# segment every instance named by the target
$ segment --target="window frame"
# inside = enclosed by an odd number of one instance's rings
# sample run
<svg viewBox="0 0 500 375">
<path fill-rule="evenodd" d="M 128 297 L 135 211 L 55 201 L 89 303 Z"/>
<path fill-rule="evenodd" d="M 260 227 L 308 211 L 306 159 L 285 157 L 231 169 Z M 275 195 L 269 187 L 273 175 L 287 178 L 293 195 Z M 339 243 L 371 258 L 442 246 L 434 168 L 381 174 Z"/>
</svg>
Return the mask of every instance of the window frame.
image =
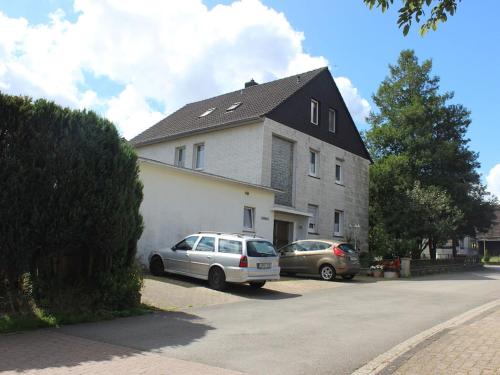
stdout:
<svg viewBox="0 0 500 375">
<path fill-rule="evenodd" d="M 344 232 L 344 211 L 340 210 L 335 210 L 334 213 L 334 222 L 333 235 L 336 237 L 342 237 Z M 337 213 L 339 216 L 339 231 L 336 231 L 336 219 Z"/>
<path fill-rule="evenodd" d="M 308 172 L 309 176 L 315 177 L 319 178 L 319 171 L 320 165 L 319 160 L 320 152 L 316 150 L 312 149 L 309 149 L 309 155 Z M 311 159 L 312 154 L 316 155 L 315 156 L 314 163 L 314 172 L 311 171 L 312 164 Z"/>
<path fill-rule="evenodd" d="M 318 230 L 319 212 L 319 207 L 318 205 L 308 204 L 308 213 L 312 213 L 313 215 L 308 218 L 308 222 L 307 229 L 309 234 L 319 234 Z M 311 223 L 311 219 L 314 219 L 314 228 L 310 228 Z M 311 207 L 314 211 L 315 212 L 311 212 Z"/>
<path fill-rule="evenodd" d="M 255 207 L 248 206 L 244 206 L 243 215 L 243 230 L 249 232 L 255 232 Z M 245 214 L 247 210 L 250 210 L 251 216 L 251 223 L 252 227 L 246 227 L 245 224 Z"/>
<path fill-rule="evenodd" d="M 202 143 L 198 143 L 193 146 L 194 150 L 193 161 L 193 169 L 196 170 L 204 170 L 205 166 L 205 145 L 202 141 Z M 199 155 L 199 148 L 202 147 L 203 149 L 203 154 L 202 163 L 201 167 L 198 167 L 199 161 L 200 160 Z"/>
<path fill-rule="evenodd" d="M 318 100 L 311 98 L 310 109 L 310 122 L 315 125 L 319 125 L 319 107 L 320 105 Z M 314 120 L 314 114 L 316 118 L 316 123 Z"/>
<path fill-rule="evenodd" d="M 328 114 L 329 112 L 328 119 L 328 131 L 334 134 L 336 133 L 336 126 L 337 110 L 333 108 L 329 108 Z M 331 125 L 331 117 L 333 113 L 333 128 Z"/>
<path fill-rule="evenodd" d="M 183 168 L 185 167 L 186 155 L 186 147 L 184 144 L 183 146 L 179 146 L 175 148 L 174 163 L 175 166 Z M 182 153 L 183 159 L 181 164 L 178 157 L 181 151 Z"/>
</svg>

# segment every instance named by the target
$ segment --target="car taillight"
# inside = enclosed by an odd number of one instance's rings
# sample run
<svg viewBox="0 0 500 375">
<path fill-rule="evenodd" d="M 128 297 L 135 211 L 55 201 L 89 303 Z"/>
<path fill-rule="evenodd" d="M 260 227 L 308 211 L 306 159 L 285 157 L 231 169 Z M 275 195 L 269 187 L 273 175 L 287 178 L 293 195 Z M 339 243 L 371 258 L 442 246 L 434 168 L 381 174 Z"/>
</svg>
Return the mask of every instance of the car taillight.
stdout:
<svg viewBox="0 0 500 375">
<path fill-rule="evenodd" d="M 247 268 L 248 266 L 248 260 L 247 256 L 241 256 L 240 258 L 239 267 L 242 268 Z"/>
<path fill-rule="evenodd" d="M 346 255 L 344 251 L 337 247 L 334 247 L 333 249 L 334 255 L 342 257 L 345 257 Z"/>
</svg>

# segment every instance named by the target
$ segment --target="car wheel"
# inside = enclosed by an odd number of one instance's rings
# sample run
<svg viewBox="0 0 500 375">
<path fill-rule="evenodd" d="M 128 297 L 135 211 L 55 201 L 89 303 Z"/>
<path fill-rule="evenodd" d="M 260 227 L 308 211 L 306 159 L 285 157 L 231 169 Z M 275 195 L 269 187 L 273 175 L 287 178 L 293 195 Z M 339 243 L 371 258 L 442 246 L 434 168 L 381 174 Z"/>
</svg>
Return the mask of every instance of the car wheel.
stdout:
<svg viewBox="0 0 500 375">
<path fill-rule="evenodd" d="M 321 266 L 320 271 L 320 276 L 323 280 L 327 281 L 331 281 L 335 279 L 336 275 L 336 272 L 333 266 L 332 266 L 328 264 L 326 265 Z"/>
<path fill-rule="evenodd" d="M 350 274 L 348 275 L 342 275 L 342 278 L 345 280 L 351 280 L 353 279 L 355 275 Z"/>
<path fill-rule="evenodd" d="M 257 289 L 262 288 L 265 284 L 267 282 L 263 281 L 261 282 L 250 282 L 249 285 L 253 288 Z"/>
<path fill-rule="evenodd" d="M 164 274 L 164 267 L 162 259 L 158 256 L 153 256 L 150 262 L 149 268 L 152 275 L 156 276 L 160 276 Z"/>
<path fill-rule="evenodd" d="M 210 270 L 208 279 L 210 287 L 216 290 L 222 290 L 225 288 L 226 284 L 226 278 L 224 272 L 221 268 L 217 267 L 214 267 Z"/>
</svg>

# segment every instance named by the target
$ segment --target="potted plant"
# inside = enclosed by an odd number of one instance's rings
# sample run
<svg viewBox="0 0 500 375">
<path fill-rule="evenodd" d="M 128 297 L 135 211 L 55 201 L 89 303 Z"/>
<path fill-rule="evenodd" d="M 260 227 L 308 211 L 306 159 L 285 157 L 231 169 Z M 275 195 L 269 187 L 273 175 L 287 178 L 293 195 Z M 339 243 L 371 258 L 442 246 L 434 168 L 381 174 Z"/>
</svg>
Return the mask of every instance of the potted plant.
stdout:
<svg viewBox="0 0 500 375">
<path fill-rule="evenodd" d="M 399 278 L 399 269 L 395 267 L 385 267 L 384 272 L 384 278 Z"/>
<path fill-rule="evenodd" d="M 384 273 L 384 269 L 383 265 L 378 264 L 370 267 L 370 269 L 372 273 L 373 277 L 383 277 Z"/>
</svg>

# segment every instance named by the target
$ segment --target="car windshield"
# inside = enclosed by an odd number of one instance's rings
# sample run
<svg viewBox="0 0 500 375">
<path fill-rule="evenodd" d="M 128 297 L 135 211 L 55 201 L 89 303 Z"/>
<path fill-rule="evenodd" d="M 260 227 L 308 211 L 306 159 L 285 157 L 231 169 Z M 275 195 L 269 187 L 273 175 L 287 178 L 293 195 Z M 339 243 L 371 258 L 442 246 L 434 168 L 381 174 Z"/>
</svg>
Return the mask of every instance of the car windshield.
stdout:
<svg viewBox="0 0 500 375">
<path fill-rule="evenodd" d="M 250 257 L 272 257 L 276 256 L 276 252 L 274 246 L 270 242 L 266 241 L 261 241 L 253 240 L 247 242 L 247 255 Z"/>
<path fill-rule="evenodd" d="M 352 245 L 345 243 L 344 244 L 340 244 L 338 247 L 345 252 L 352 254 L 357 254 L 355 250 Z"/>
</svg>

